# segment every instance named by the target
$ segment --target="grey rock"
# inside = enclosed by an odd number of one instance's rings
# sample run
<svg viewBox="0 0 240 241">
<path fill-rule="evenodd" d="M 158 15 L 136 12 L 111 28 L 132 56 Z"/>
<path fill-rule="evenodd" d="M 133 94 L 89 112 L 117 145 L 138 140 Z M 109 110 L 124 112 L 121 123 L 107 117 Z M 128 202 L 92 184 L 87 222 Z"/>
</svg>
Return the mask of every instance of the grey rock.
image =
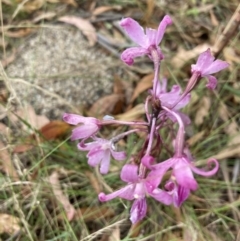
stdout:
<svg viewBox="0 0 240 241">
<path fill-rule="evenodd" d="M 88 43 L 79 30 L 73 27 L 65 26 L 50 26 L 39 30 L 35 35 L 26 40 L 23 44 L 16 60 L 6 68 L 7 75 L 11 78 L 20 78 L 31 85 L 27 85 L 21 82 L 14 82 L 13 86 L 21 103 L 32 105 L 37 114 L 42 114 L 52 119 L 59 119 L 64 112 L 73 112 L 71 105 L 78 108 L 82 105 L 89 106 L 102 96 L 111 93 L 112 89 L 112 72 L 111 67 L 114 59 L 110 56 L 108 56 L 97 47 L 90 47 Z M 39 87 L 44 90 L 39 90 Z"/>
</svg>

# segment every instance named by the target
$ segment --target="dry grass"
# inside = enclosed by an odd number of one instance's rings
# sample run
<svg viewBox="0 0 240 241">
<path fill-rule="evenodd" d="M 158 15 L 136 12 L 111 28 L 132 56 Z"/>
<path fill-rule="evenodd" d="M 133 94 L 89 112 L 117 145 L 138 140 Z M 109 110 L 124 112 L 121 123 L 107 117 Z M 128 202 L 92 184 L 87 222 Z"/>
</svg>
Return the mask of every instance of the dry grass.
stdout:
<svg viewBox="0 0 240 241">
<path fill-rule="evenodd" d="M 111 191 L 122 186 L 119 176 L 120 164 L 114 165 L 110 173 L 102 178 L 97 171 L 87 167 L 85 153 L 78 152 L 75 143 L 71 143 L 66 136 L 49 141 L 41 141 L 41 136 L 33 143 L 34 147 L 30 150 L 20 153 L 14 153 L 15 146 L 26 142 L 29 132 L 22 127 L 30 124 L 21 120 L 22 124 L 12 122 L 10 116 L 21 103 L 14 89 L 14 80 L 8 77 L 1 64 L 0 75 L 0 101 L 4 111 L 0 116 L 0 123 L 8 127 L 0 130 L 1 144 L 0 157 L 1 164 L 0 183 L 0 240 L 110 240 L 142 240 L 222 241 L 239 240 L 240 236 L 240 195 L 239 174 L 240 170 L 239 129 L 240 73 L 239 31 L 231 37 L 219 53 L 221 58 L 231 63 L 229 70 L 218 75 L 219 82 L 218 90 L 213 93 L 206 90 L 202 83 L 194 93 L 191 104 L 186 110 L 193 120 L 192 125 L 187 132 L 191 150 L 201 166 L 208 157 L 217 157 L 222 167 L 214 178 L 198 178 L 200 188 L 190 196 L 181 209 L 166 207 L 150 199 L 148 200 L 149 208 L 147 217 L 140 223 L 132 227 L 128 219 L 130 203 L 119 199 L 114 200 L 103 205 L 98 202 L 97 197 L 99 190 Z M 162 45 L 166 58 L 161 75 L 167 76 L 172 84 L 176 82 L 183 86 L 189 75 L 189 67 L 193 60 L 191 56 L 192 50 L 207 44 L 213 46 L 217 42 L 217 38 L 230 20 L 238 4 L 238 1 L 156 1 L 113 1 L 105 0 L 104 5 L 110 6 L 121 5 L 121 11 L 112 13 L 140 18 L 142 23 L 149 26 L 157 26 L 160 18 L 167 12 L 174 19 L 174 25 L 169 30 Z M 17 44 L 10 38 L 5 36 L 3 29 L 9 25 L 19 27 L 24 21 L 33 19 L 36 12 L 40 11 L 44 13 L 51 11 L 56 7 L 62 15 L 77 12 L 76 7 L 62 3 L 51 3 L 47 2 L 34 11 L 29 13 L 20 11 L 19 5 L 10 0 L 1 0 L 0 5 L 1 33 L 2 59 L 6 58 L 7 54 Z M 149 69 L 149 62 L 138 61 L 134 69 L 122 67 L 125 78 L 131 77 L 131 89 L 135 84 L 135 80 L 142 78 L 141 68 Z M 137 150 L 139 137 L 133 136 L 127 142 L 128 155 Z M 14 79 L 49 94 L 48 90 L 27 82 L 23 79 Z M 78 6 L 89 12 L 91 1 L 82 1 Z M 99 29 L 110 29 L 111 21 L 96 24 Z M 50 93 L 73 108 L 77 109 L 54 93 Z M 173 66 L 172 59 L 179 55 L 179 59 Z M 14 18 L 10 22 L 8 19 L 14 14 Z M 181 56 L 181 47 L 185 52 Z M 105 130 L 106 136 L 111 131 Z M 116 66 L 120 62 L 116 59 Z M 141 96 L 138 101 L 143 101 Z M 34 0 L 32 4 L 39 2 Z"/>
</svg>

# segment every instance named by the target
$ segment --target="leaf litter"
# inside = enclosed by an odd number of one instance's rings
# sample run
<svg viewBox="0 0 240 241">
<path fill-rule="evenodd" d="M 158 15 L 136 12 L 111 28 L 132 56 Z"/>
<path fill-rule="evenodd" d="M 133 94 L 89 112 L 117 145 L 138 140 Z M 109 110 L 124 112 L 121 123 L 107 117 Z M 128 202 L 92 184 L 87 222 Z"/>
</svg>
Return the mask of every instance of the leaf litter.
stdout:
<svg viewBox="0 0 240 241">
<path fill-rule="evenodd" d="M 135 89 L 134 95 L 135 93 L 135 99 L 131 102 L 136 102 L 136 106 L 132 105 L 134 107 L 129 110 L 127 112 L 125 108 L 122 112 L 123 113 L 117 113 L 115 117 L 121 119 L 121 118 L 125 119 L 125 117 L 129 119 L 130 120 L 136 119 L 141 117 L 144 111 L 143 108 L 144 107 L 141 103 L 139 106 L 136 100 L 139 95 L 141 95 L 144 90 L 141 91 L 141 89 L 147 89 L 147 82 L 144 88 L 144 84 L 143 83 L 141 88 L 139 87 L 138 94 Z M 192 53 L 188 50 L 179 54 L 180 50 L 180 47 L 177 52 L 177 53 L 179 60 L 175 60 L 176 62 L 173 61 L 172 64 L 180 67 L 181 68 L 188 62 L 189 62 L 194 58 L 196 57 L 196 53 Z M 46 135 L 50 134 L 49 135 L 48 139 L 49 138 L 54 140 L 58 135 L 58 131 L 61 132 L 60 129 L 62 128 L 60 122 L 59 124 L 50 122 L 48 127 L 48 123 L 46 126 Z M 94 208 L 92 208 L 93 212 L 97 211 L 95 215 L 90 216 L 91 212 L 88 207 L 84 207 L 79 209 L 77 208 L 75 209 L 76 213 L 80 213 L 75 215 L 74 216 L 73 221 L 78 215 L 78 218 L 82 218 L 82 214 L 87 214 L 89 211 L 90 218 L 88 219 L 86 217 L 85 221 L 88 220 L 93 221 L 93 220 L 98 218 L 101 215 L 97 212 L 98 207 Z M 234 157 L 238 156 L 238 152 L 236 147 L 231 146 L 228 147 L 232 149 L 225 149 L 221 151 L 218 153 L 218 157 L 223 159 L 222 160 L 229 157 Z M 235 127 L 238 127 L 238 123 L 236 122 L 234 117 L 234 120 L 231 121 L 231 125 L 225 127 L 227 128 L 224 130 L 228 136 L 236 135 L 240 131 Z M 147 1 L 147 13 L 145 14 L 146 22 L 152 21 L 151 20 L 151 16 L 155 13 L 154 11 L 155 5 L 154 1 Z M 218 14 L 215 10 L 215 8 L 214 7 L 212 12 L 212 8 L 211 6 L 210 16 L 212 20 L 211 20 L 213 25 L 217 24 L 217 20 L 221 25 L 221 19 L 220 19 Z M 238 60 L 238 53 L 237 55 L 234 49 L 234 53 L 231 49 L 226 55 L 226 59 L 227 58 L 234 63 L 238 63 L 234 60 Z M 188 145 L 194 145 L 200 140 L 204 138 L 204 130 L 203 132 L 197 136 L 193 136 L 190 140 Z M 206 115 L 206 109 L 205 111 L 203 106 L 202 111 L 198 116 L 200 120 L 197 121 L 200 125 L 204 123 L 203 120 Z M 140 72 L 136 71 L 139 78 L 138 82 L 143 79 L 145 74 L 145 68 L 142 73 L 140 67 L 139 71 Z M 93 181 L 90 181 L 92 186 L 93 186 L 94 190 L 98 191 L 102 188 L 96 184 L 97 180 Z M 101 11 L 105 12 L 105 10 L 108 11 L 112 11 L 105 9 L 101 10 L 101 7 L 95 7 L 99 5 L 94 5 L 96 6 L 92 9 L 95 9 L 97 13 L 96 16 L 101 13 Z M 171 237 L 176 239 L 179 238 L 181 231 L 177 232 L 173 231 Z M 227 113 L 229 114 L 227 118 L 223 118 L 223 120 L 227 122 L 232 115 L 232 113 Z M 109 113 L 113 111 L 114 107 L 111 109 L 111 105 L 110 103 L 108 108 L 110 109 Z M 113 211 L 112 215 L 106 216 L 106 218 L 110 218 L 114 216 L 114 212 Z M 176 6 L 172 6 L 174 5 L 169 4 L 170 9 L 176 7 L 177 7 L 177 3 Z M 102 101 L 104 109 L 104 105 L 107 105 L 107 98 L 106 101 Z M 195 35 L 197 39 L 201 35 L 200 31 L 199 33 Z M 199 10 L 203 9 L 208 6 L 203 6 L 198 9 Z M 117 228 L 113 230 L 118 230 L 115 232 L 118 232 L 119 227 L 115 227 Z M 141 232 L 143 232 L 144 228 L 140 227 Z M 51 2 L 58 2 L 60 1 L 53 0 Z M 238 139 L 236 136 L 236 144 L 238 143 L 237 139 Z M 186 2 L 186 8 L 189 7 Z M 101 107 L 101 104 L 98 104 L 99 108 Z M 199 46 L 205 46 L 201 44 L 200 44 Z M 205 107 L 209 108 L 207 104 Z M 52 129 L 53 130 L 53 134 L 51 134 Z M 196 232 L 202 232 L 198 230 L 197 230 Z M 139 233 L 135 236 L 136 238 L 139 234 Z M 187 234 L 184 239 L 187 239 L 186 236 L 188 236 Z M 199 101 L 199 106 L 201 106 L 200 102 Z M 133 11 L 131 9 L 131 7 L 129 11 Z M 66 195 L 65 198 L 69 198 Z M 206 230 L 207 233 L 210 230 Z M 227 116 L 226 113 L 223 115 Z M 226 130 L 229 129 L 233 131 Z M 59 182 L 59 180 L 54 181 Z M 65 134 L 68 131 L 66 130 Z M 136 70 L 132 70 L 130 71 L 134 71 Z M 232 151 L 231 153 L 228 151 Z M 145 224 L 141 224 L 139 225 L 143 225 Z M 132 96 L 130 99 L 133 98 Z M 226 108 L 228 108 L 227 105 Z M 99 8 L 100 10 L 97 9 Z M 97 12 L 99 11 L 100 13 Z M 90 39 L 89 42 L 90 44 Z M 194 49 L 197 50 L 199 49 Z M 235 57 L 230 57 L 233 56 Z M 120 94 L 122 93 L 117 93 Z M 104 112 L 103 115 L 105 114 Z M 56 126 L 56 131 L 55 129 Z M 39 130 L 42 128 L 38 129 Z M 216 237 L 215 238 L 217 241 Z M 59 175 L 58 178 L 59 179 Z"/>
</svg>

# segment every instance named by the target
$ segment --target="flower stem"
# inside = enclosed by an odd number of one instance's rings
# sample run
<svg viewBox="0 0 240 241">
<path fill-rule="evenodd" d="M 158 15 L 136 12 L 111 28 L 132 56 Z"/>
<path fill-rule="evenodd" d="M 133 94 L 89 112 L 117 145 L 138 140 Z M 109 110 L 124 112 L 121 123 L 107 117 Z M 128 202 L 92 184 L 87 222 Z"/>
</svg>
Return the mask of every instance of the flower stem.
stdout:
<svg viewBox="0 0 240 241">
<path fill-rule="evenodd" d="M 196 71 L 197 72 L 194 72 L 189 80 L 187 85 L 184 91 L 181 96 L 177 99 L 171 107 L 172 110 L 180 101 L 184 99 L 185 96 L 195 87 L 198 82 L 199 79 L 201 75 L 201 73 Z"/>
<path fill-rule="evenodd" d="M 179 127 L 175 141 L 175 157 L 181 157 L 183 154 L 184 145 L 185 133 L 184 125 L 180 116 L 175 112 L 171 110 L 166 107 L 161 107 L 165 110 L 171 114 L 177 119 L 179 126 Z"/>
</svg>

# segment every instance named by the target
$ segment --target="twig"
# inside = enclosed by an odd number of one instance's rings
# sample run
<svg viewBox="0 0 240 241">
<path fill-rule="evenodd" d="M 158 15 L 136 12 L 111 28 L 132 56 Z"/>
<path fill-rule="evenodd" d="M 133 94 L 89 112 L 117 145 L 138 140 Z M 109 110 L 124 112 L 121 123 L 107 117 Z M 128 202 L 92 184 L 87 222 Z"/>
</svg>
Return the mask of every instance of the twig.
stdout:
<svg viewBox="0 0 240 241">
<path fill-rule="evenodd" d="M 217 59 L 217 57 L 225 46 L 226 46 L 229 41 L 234 34 L 237 30 L 239 26 L 240 22 L 240 4 L 239 4 L 235 12 L 228 23 L 223 32 L 219 37 L 215 43 L 213 49 L 213 54 Z"/>
</svg>

